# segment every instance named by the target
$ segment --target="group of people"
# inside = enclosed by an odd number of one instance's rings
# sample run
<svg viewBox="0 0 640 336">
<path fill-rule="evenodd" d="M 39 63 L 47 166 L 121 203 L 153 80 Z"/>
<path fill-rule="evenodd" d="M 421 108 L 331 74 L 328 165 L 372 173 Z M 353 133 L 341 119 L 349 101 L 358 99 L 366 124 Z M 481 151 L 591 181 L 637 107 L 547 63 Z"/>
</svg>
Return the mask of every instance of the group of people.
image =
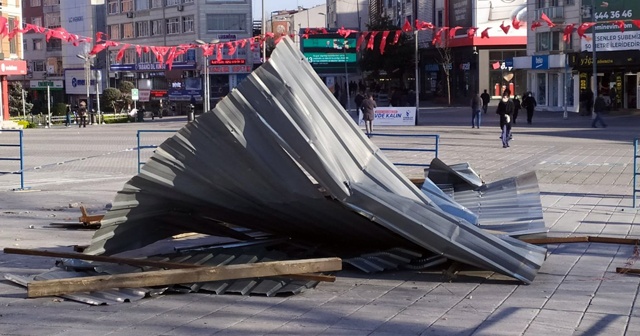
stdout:
<svg viewBox="0 0 640 336">
<path fill-rule="evenodd" d="M 509 142 L 512 138 L 511 130 L 512 124 L 516 124 L 518 114 L 521 109 L 526 109 L 527 113 L 527 123 L 532 124 L 533 114 L 537 103 L 531 92 L 527 92 L 522 100 L 517 94 L 512 100 L 510 89 L 505 89 L 496 109 L 496 113 L 500 118 L 500 124 L 501 134 L 500 138 L 502 141 L 503 148 L 509 147 Z M 482 113 L 486 114 L 488 110 L 488 105 L 491 98 L 485 89 L 482 94 L 475 94 L 471 101 L 472 117 L 472 128 L 480 128 L 481 119 Z"/>
<path fill-rule="evenodd" d="M 85 102 L 81 101 L 79 104 L 74 106 L 74 110 L 72 110 L 71 105 L 67 105 L 65 120 L 65 126 L 70 128 L 71 124 L 71 115 L 73 114 L 77 123 L 79 128 L 86 127 L 87 123 L 88 115 L 88 110 Z"/>
</svg>

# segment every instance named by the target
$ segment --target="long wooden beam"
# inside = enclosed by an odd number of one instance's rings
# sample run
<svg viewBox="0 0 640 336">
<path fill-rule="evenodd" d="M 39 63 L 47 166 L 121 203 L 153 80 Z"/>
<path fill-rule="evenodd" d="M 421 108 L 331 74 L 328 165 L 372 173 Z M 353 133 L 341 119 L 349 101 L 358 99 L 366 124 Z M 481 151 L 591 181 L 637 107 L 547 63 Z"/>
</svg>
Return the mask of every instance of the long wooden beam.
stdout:
<svg viewBox="0 0 640 336">
<path fill-rule="evenodd" d="M 83 260 L 122 264 L 136 266 L 143 266 L 170 269 L 200 268 L 207 266 L 200 265 L 179 263 L 158 261 L 143 259 L 125 258 L 109 256 L 90 255 L 79 253 L 56 252 L 54 251 L 11 248 L 6 248 L 2 251 L 7 254 L 14 254 L 60 258 L 69 258 Z M 293 274 L 285 276 L 294 279 L 312 281 L 335 282 L 335 276 L 316 274 Z"/>
<path fill-rule="evenodd" d="M 616 270 L 617 273 L 621 273 L 626 274 L 626 273 L 633 274 L 640 274 L 640 269 L 634 268 L 627 268 L 620 267 L 616 268 Z"/>
<path fill-rule="evenodd" d="M 532 244 L 542 245 L 547 244 L 574 243 L 581 243 L 585 242 L 600 243 L 619 244 L 634 245 L 640 245 L 640 240 L 631 238 L 604 237 L 592 236 L 577 236 L 575 237 L 552 237 L 542 238 L 522 239 L 522 241 Z"/>
<path fill-rule="evenodd" d="M 203 282 L 260 277 L 267 277 L 281 275 L 311 273 L 333 271 L 338 271 L 342 269 L 342 260 L 338 258 L 321 258 L 319 259 L 309 259 L 286 261 L 278 261 L 210 267 L 202 267 L 187 269 L 178 269 L 100 276 L 34 281 L 27 285 L 28 297 L 53 296 L 81 292 L 88 292 L 116 288 L 132 288 Z"/>
</svg>

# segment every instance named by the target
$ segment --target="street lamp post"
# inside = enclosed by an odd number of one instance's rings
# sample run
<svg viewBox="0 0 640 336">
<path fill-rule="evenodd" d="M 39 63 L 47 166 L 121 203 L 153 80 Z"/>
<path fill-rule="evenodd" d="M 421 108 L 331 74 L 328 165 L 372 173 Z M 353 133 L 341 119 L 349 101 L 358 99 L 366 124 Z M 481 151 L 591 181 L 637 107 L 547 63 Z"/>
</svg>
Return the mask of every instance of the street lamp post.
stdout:
<svg viewBox="0 0 640 336">
<path fill-rule="evenodd" d="M 347 103 L 347 113 L 349 114 L 351 113 L 350 102 L 350 88 L 348 71 L 347 60 L 348 62 L 347 53 L 347 49 L 349 49 L 348 41 L 349 40 L 345 39 L 342 44 L 343 45 L 334 44 L 334 48 L 343 50 L 344 58 L 344 63 L 345 79 L 346 83 Z"/>
<path fill-rule="evenodd" d="M 84 61 L 85 83 L 86 90 L 87 108 L 90 112 L 90 106 L 91 108 L 90 101 L 90 76 L 91 76 L 90 72 L 91 60 L 96 57 L 94 56 L 96 55 L 91 55 L 87 53 L 85 54 L 77 54 L 76 56 Z M 90 118 L 90 124 L 92 124 L 92 120 Z"/>
<path fill-rule="evenodd" d="M 593 91 L 593 95 L 592 114 L 592 118 L 595 118 L 595 102 L 598 96 L 597 77 L 597 63 L 596 44 L 597 46 L 596 39 L 596 24 L 591 28 L 593 29 L 592 40 L 593 45 L 592 48 L 593 70 L 592 87 Z M 596 1 L 592 0 L 592 8 L 591 12 L 592 18 L 594 23 L 598 22 L 597 21 L 596 12 Z"/>
<path fill-rule="evenodd" d="M 415 96 L 416 114 L 415 125 L 418 125 L 419 117 L 419 105 L 420 107 L 419 98 L 419 94 L 420 90 L 419 85 L 419 51 L 418 34 L 419 30 L 417 28 L 414 32 L 414 38 L 415 42 L 414 51 L 415 65 L 414 63 L 415 77 Z"/>
<path fill-rule="evenodd" d="M 204 70 L 203 69 L 204 76 L 204 90 L 203 95 L 204 93 L 203 101 L 204 99 L 203 106 L 204 112 L 208 112 L 210 109 L 210 86 L 209 63 L 209 57 L 205 55 L 204 49 L 203 52 L 203 62 Z M 215 44 L 220 42 L 217 38 L 207 43 L 202 40 L 194 40 L 199 45 Z"/>
</svg>

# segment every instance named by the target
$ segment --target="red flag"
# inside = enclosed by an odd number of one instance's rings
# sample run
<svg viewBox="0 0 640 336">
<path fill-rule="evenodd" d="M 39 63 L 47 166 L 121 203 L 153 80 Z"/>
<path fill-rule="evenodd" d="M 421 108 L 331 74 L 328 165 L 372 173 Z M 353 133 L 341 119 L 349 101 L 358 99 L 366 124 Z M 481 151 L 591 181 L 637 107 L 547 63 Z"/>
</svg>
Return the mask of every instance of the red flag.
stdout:
<svg viewBox="0 0 640 336">
<path fill-rule="evenodd" d="M 142 47 L 140 45 L 136 45 L 135 47 L 137 55 L 139 56 L 137 57 L 141 57 L 142 53 Z"/>
<path fill-rule="evenodd" d="M 352 33 L 357 33 L 357 31 L 356 30 L 352 30 L 346 29 L 343 27 L 342 27 L 336 31 L 341 36 L 345 38 L 346 38 Z"/>
<path fill-rule="evenodd" d="M 405 22 L 403 26 L 402 25 L 402 29 L 404 32 L 408 32 L 412 31 L 411 23 L 407 20 L 405 18 Z"/>
<path fill-rule="evenodd" d="M 514 16 L 512 20 L 512 24 L 513 28 L 517 30 L 518 29 L 522 26 L 522 22 L 518 20 L 516 16 Z"/>
<path fill-rule="evenodd" d="M 505 34 L 509 34 L 508 33 L 510 29 L 510 26 L 509 25 L 505 26 L 503 21 L 499 27 L 502 29 Z"/>
<path fill-rule="evenodd" d="M 381 55 L 384 54 L 385 49 L 387 41 L 387 38 L 390 32 L 391 31 L 384 31 L 382 35 L 382 37 L 380 45 L 380 53 Z"/>
<path fill-rule="evenodd" d="M 478 28 L 476 27 L 470 27 L 472 28 L 468 28 L 467 33 L 467 37 L 471 39 L 474 38 Z"/>
<path fill-rule="evenodd" d="M 613 24 L 617 25 L 622 33 L 624 33 L 625 29 L 625 22 L 621 20 L 616 20 L 618 21 L 614 21 Z"/>
<path fill-rule="evenodd" d="M 374 48 L 374 41 L 376 34 L 377 36 L 378 31 L 372 31 L 370 34 L 367 46 L 367 49 L 373 50 Z"/>
<path fill-rule="evenodd" d="M 398 30 L 395 33 L 394 40 L 393 38 L 392 44 L 397 44 L 402 33 L 402 31 Z"/>
<path fill-rule="evenodd" d="M 102 41 L 102 37 L 105 36 L 106 36 L 106 34 L 102 32 L 97 32 L 96 35 L 95 43 L 98 43 Z"/>
<path fill-rule="evenodd" d="M 554 27 L 555 25 L 543 11 L 540 18 L 546 23 L 547 23 L 548 27 Z"/>
<path fill-rule="evenodd" d="M 166 63 L 169 70 L 172 70 L 172 67 L 174 59 L 178 56 L 176 52 L 176 47 L 171 47 L 168 54 Z"/>
<path fill-rule="evenodd" d="M 216 59 L 217 61 L 221 61 L 222 59 L 222 50 L 223 44 L 216 44 Z"/>
<path fill-rule="evenodd" d="M 357 41 L 356 48 L 356 50 L 360 50 L 360 48 L 362 44 L 366 38 L 368 36 L 369 32 L 365 31 L 360 36 Z"/>
<path fill-rule="evenodd" d="M 103 42 L 103 44 L 96 44 L 89 53 L 91 55 L 95 55 L 102 51 L 106 48 L 106 46 Z"/>
<path fill-rule="evenodd" d="M 566 43 L 570 41 L 571 33 L 572 35 L 575 24 L 570 24 L 565 27 L 563 35 L 563 41 Z"/>
<path fill-rule="evenodd" d="M 449 34 L 449 38 L 451 39 L 455 38 L 456 31 L 460 29 L 462 29 L 462 27 L 458 26 L 455 27 L 450 29 Z"/>
<path fill-rule="evenodd" d="M 116 57 L 115 61 L 118 62 L 123 58 L 125 51 L 130 45 L 131 44 L 125 44 L 119 51 L 116 56 Z"/>
<path fill-rule="evenodd" d="M 441 43 L 442 43 L 442 35 L 445 31 L 449 29 L 449 27 L 442 27 L 436 32 L 433 39 L 432 38 L 432 43 L 435 47 L 436 46 Z"/>
<path fill-rule="evenodd" d="M 242 39 L 240 42 L 240 48 L 243 49 L 245 48 L 247 41 L 247 39 Z"/>
<path fill-rule="evenodd" d="M 490 38 L 488 32 L 490 28 L 491 30 L 491 27 L 488 27 L 482 31 L 481 34 L 481 38 Z"/>
<path fill-rule="evenodd" d="M 543 25 L 538 21 L 533 21 L 535 22 L 532 22 L 531 26 L 531 30 L 534 31 L 535 31 L 535 29 Z"/>
<path fill-rule="evenodd" d="M 433 24 L 432 23 L 418 20 L 416 20 L 415 25 L 417 30 L 424 30 L 429 29 L 433 30 L 435 28 Z"/>
<path fill-rule="evenodd" d="M 499 69 L 501 65 L 500 62 L 494 62 L 496 63 L 492 63 L 492 67 L 494 70 Z"/>
<path fill-rule="evenodd" d="M 2 16 L 0 16 L 0 34 L 3 37 L 8 34 L 8 21 L 6 17 Z M 48 42 L 48 37 L 47 40 Z"/>
<path fill-rule="evenodd" d="M 632 20 L 632 22 L 636 27 L 640 28 L 640 20 Z"/>
<path fill-rule="evenodd" d="M 227 42 L 226 44 L 229 50 L 228 51 L 228 55 L 232 55 L 235 54 L 236 50 L 236 42 L 234 41 L 232 42 Z"/>
<path fill-rule="evenodd" d="M 596 24 L 595 22 L 585 22 L 578 27 L 577 32 L 580 38 L 584 38 L 585 37 L 585 33 L 588 29 Z"/>
<path fill-rule="evenodd" d="M 150 48 L 149 46 L 144 46 L 143 45 L 142 50 L 144 53 L 149 53 L 151 49 Z"/>
</svg>

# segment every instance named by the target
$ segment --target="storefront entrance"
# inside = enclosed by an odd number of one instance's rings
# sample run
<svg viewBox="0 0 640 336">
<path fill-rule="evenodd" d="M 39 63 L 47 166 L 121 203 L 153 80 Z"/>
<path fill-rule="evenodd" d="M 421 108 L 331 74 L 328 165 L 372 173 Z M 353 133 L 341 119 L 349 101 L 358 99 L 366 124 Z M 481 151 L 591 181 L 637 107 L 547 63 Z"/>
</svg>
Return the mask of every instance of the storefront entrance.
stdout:
<svg viewBox="0 0 640 336">
<path fill-rule="evenodd" d="M 623 107 L 629 109 L 636 109 L 640 108 L 638 104 L 638 95 L 640 88 L 638 85 L 639 81 L 638 80 L 639 75 L 634 73 L 635 74 L 626 74 L 624 77 L 624 86 Z"/>
</svg>

